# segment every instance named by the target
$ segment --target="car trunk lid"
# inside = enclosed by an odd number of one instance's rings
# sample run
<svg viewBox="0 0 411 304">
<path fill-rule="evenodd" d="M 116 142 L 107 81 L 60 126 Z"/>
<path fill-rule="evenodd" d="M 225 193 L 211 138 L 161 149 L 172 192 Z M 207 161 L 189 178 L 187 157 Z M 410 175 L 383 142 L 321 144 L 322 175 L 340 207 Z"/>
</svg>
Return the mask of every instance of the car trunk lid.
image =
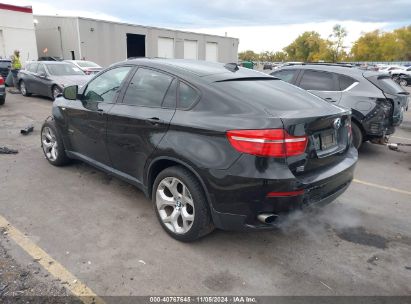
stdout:
<svg viewBox="0 0 411 304">
<path fill-rule="evenodd" d="M 290 169 L 294 174 L 299 175 L 309 172 L 340 162 L 344 157 L 344 155 L 351 143 L 351 120 L 349 112 L 324 115 L 309 115 L 299 118 L 282 118 L 285 130 L 290 134 L 296 136 L 300 136 L 304 133 L 308 138 L 308 144 L 304 154 L 297 156 L 287 157 L 287 162 Z"/>
</svg>

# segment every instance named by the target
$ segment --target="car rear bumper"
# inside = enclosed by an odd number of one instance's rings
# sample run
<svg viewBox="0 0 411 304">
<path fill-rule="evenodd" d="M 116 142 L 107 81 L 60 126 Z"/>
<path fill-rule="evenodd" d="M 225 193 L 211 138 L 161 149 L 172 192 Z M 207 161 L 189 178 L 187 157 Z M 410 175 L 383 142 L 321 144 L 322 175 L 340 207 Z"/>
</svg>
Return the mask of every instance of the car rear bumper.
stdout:
<svg viewBox="0 0 411 304">
<path fill-rule="evenodd" d="M 259 214 L 272 214 L 279 216 L 311 206 L 323 206 L 333 201 L 346 190 L 352 181 L 356 162 L 358 156 L 357 152 L 354 148 L 350 148 L 345 159 L 337 164 L 317 171 L 302 177 L 298 177 L 288 178 L 288 174 L 284 172 L 276 172 L 278 179 L 268 180 L 263 180 L 250 178 L 248 184 L 243 183 L 238 187 L 235 195 L 230 195 L 231 191 L 221 195 L 212 195 L 214 199 L 217 197 L 222 201 L 214 201 L 212 210 L 211 211 L 215 227 L 225 230 L 259 230 L 272 229 L 276 227 L 275 221 L 271 224 L 266 224 L 257 219 Z M 304 194 L 288 197 L 265 197 L 269 191 L 292 191 L 298 189 L 304 190 Z M 282 179 L 282 176 L 287 176 L 287 178 Z"/>
</svg>

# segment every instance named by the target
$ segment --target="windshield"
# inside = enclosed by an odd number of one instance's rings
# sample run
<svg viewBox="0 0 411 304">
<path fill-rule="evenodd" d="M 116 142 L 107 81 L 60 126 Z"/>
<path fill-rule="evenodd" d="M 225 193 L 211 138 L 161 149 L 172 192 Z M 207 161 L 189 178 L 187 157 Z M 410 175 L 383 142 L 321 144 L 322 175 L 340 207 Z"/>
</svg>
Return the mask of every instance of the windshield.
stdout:
<svg viewBox="0 0 411 304">
<path fill-rule="evenodd" d="M 47 64 L 47 68 L 50 74 L 54 76 L 59 76 L 78 75 L 85 75 L 80 69 L 70 64 Z"/>
<path fill-rule="evenodd" d="M 87 61 L 76 61 L 77 65 L 83 68 L 91 67 L 94 68 L 100 68 L 100 66 L 93 62 Z"/>
<path fill-rule="evenodd" d="M 246 101 L 252 103 L 258 103 L 263 105 L 268 109 L 283 111 L 290 111 L 310 109 L 320 109 L 329 105 L 323 100 L 316 97 L 304 90 L 298 89 L 294 86 L 283 81 L 281 81 L 275 78 L 269 79 L 251 79 L 215 82 L 212 86 L 217 87 L 223 91 L 237 99 Z"/>
<path fill-rule="evenodd" d="M 11 62 L 9 61 L 0 61 L 0 68 L 10 68 L 11 64 Z"/>
</svg>

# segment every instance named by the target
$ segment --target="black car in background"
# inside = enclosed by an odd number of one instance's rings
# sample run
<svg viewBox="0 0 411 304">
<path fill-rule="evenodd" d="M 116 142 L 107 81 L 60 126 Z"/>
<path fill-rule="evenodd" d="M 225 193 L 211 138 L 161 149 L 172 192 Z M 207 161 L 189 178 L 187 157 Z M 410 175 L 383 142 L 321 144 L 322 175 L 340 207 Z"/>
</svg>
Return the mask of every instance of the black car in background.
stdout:
<svg viewBox="0 0 411 304">
<path fill-rule="evenodd" d="M 231 64 L 227 65 L 188 60 L 138 59 L 116 64 L 102 72 L 80 89 L 76 86 L 66 87 L 62 98 L 57 98 L 53 105 L 52 116 L 44 124 L 41 131 L 41 145 L 48 161 L 55 166 L 65 165 L 71 158 L 81 160 L 137 186 L 152 200 L 160 223 L 171 236 L 182 241 L 192 241 L 212 231 L 214 227 L 227 230 L 272 229 L 277 216 L 308 205 L 328 204 L 346 190 L 352 180 L 358 152 L 351 144 L 351 130 L 350 111 L 340 108 L 276 78 Z"/>
<path fill-rule="evenodd" d="M 0 59 L 0 76 L 2 76 L 4 80 L 6 80 L 8 75 L 11 68 L 11 60 L 9 59 Z"/>
<path fill-rule="evenodd" d="M 354 68 L 323 64 L 303 64 L 283 67 L 271 73 L 271 75 L 302 88 L 332 103 L 352 110 L 352 122 L 353 140 L 354 146 L 358 149 L 364 141 L 370 140 L 376 142 L 383 142 L 386 136 L 395 133 L 395 127 L 400 125 L 403 119 L 403 113 L 408 107 L 409 97 L 409 93 L 392 80 L 389 75 L 371 71 L 366 71 Z"/>
<path fill-rule="evenodd" d="M 411 75 L 402 75 L 397 78 L 397 82 L 402 86 L 405 87 L 411 85 Z"/>
<path fill-rule="evenodd" d="M 5 103 L 6 95 L 5 83 L 5 79 L 0 75 L 0 105 L 3 105 Z"/>
<path fill-rule="evenodd" d="M 85 75 L 85 73 L 78 68 L 69 63 L 56 61 L 41 61 L 37 62 L 31 62 L 26 64 L 25 68 L 19 71 L 18 78 L 19 88 L 23 96 L 29 96 L 32 94 L 36 94 L 49 97 L 53 100 L 62 92 L 64 87 L 72 85 L 84 85 L 90 78 L 90 76 Z"/>
</svg>

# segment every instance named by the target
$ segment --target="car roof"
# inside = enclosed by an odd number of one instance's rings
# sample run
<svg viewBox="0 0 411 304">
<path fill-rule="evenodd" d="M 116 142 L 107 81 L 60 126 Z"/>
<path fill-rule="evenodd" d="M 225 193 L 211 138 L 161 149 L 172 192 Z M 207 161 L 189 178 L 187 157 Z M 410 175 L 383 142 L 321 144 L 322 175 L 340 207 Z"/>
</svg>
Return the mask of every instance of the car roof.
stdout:
<svg viewBox="0 0 411 304">
<path fill-rule="evenodd" d="M 235 62 L 228 65 L 223 63 L 203 61 L 199 60 L 177 59 L 143 58 L 133 59 L 116 64 L 117 65 L 126 63 L 145 66 L 162 69 L 178 76 L 197 77 L 207 82 L 211 82 L 239 78 L 254 78 L 263 77 L 267 78 L 271 76 L 264 73 L 240 67 Z"/>
<path fill-rule="evenodd" d="M 11 62 L 11 59 L 1 59 L 0 57 L 0 61 L 4 61 Z"/>
<path fill-rule="evenodd" d="M 61 61 L 34 61 L 29 63 L 36 63 L 51 64 L 68 64 L 67 62 Z"/>
<path fill-rule="evenodd" d="M 361 76 L 363 73 L 363 71 L 357 68 L 353 67 L 340 66 L 336 65 L 310 64 L 304 64 L 302 65 L 294 65 L 281 67 L 280 69 L 307 69 L 314 70 L 331 72 L 338 73 L 350 76 Z"/>
</svg>

